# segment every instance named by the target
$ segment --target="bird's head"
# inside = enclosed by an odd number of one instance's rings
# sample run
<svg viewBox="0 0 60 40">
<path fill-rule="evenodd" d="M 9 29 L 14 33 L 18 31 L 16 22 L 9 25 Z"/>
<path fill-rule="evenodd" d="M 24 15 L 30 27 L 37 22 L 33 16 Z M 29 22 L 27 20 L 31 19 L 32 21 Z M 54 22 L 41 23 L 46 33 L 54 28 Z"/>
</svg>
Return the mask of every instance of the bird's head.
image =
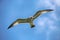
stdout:
<svg viewBox="0 0 60 40">
<path fill-rule="evenodd" d="M 31 16 L 30 18 L 32 19 L 34 17 Z"/>
</svg>

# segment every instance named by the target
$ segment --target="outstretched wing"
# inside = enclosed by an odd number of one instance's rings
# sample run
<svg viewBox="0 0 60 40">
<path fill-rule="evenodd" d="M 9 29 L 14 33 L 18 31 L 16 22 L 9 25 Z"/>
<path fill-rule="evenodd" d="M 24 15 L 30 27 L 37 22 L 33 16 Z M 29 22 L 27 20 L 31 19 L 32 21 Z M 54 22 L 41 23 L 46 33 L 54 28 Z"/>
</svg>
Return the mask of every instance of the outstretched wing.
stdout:
<svg viewBox="0 0 60 40">
<path fill-rule="evenodd" d="M 33 21 L 35 19 L 40 15 L 47 12 L 54 11 L 51 9 L 47 9 L 45 10 L 39 10 L 33 17 Z"/>
<path fill-rule="evenodd" d="M 8 28 L 8 29 L 18 24 L 19 24 L 19 19 L 18 19 L 12 23 Z"/>
</svg>

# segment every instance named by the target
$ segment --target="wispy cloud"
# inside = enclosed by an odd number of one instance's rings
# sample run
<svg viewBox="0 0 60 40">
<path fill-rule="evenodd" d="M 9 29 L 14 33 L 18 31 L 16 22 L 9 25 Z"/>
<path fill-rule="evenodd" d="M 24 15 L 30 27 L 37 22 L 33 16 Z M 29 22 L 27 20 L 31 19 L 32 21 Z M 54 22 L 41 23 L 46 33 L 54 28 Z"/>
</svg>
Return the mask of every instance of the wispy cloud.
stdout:
<svg viewBox="0 0 60 40">
<path fill-rule="evenodd" d="M 60 6 L 60 0 L 53 0 L 56 5 L 59 6 Z"/>
<path fill-rule="evenodd" d="M 36 5 L 37 9 L 38 7 L 39 9 L 40 5 L 45 4 L 43 6 L 47 8 L 52 9 L 55 11 L 51 12 L 52 13 L 48 15 L 50 16 L 46 17 L 40 18 L 37 23 L 39 27 L 38 27 L 35 29 L 41 33 L 41 31 L 43 31 L 47 28 L 50 30 L 56 30 L 57 28 L 55 24 L 54 26 L 56 19 L 57 21 L 56 9 L 56 5 L 52 4 L 49 0 L 43 0 L 43 2 L 40 1 L 42 0 L 38 0 L 37 4 Z"/>
<path fill-rule="evenodd" d="M 58 20 L 56 13 L 53 13 L 49 15 L 50 17 L 51 18 L 56 21 Z"/>
<path fill-rule="evenodd" d="M 51 31 L 57 30 L 59 28 L 55 25 L 55 23 L 56 25 L 55 20 L 51 20 L 48 16 L 48 18 L 46 17 L 42 17 L 44 18 L 40 18 L 37 22 L 38 27 L 37 25 L 36 30 L 39 34 L 40 33 L 46 30 L 47 30 L 48 33 L 48 30 Z M 46 29 L 47 28 L 49 29 Z"/>
<path fill-rule="evenodd" d="M 36 25 L 37 23 L 37 27 L 35 29 L 36 31 L 34 32 L 39 34 L 43 32 L 46 32 L 47 39 L 45 40 L 49 40 L 50 38 L 50 34 L 54 31 L 58 30 L 58 28 L 56 24 L 58 23 L 56 23 L 58 20 L 58 18 L 56 14 L 56 6 L 60 6 L 60 0 L 52 0 L 52 1 L 51 3 L 51 0 L 41 0 L 43 1 L 39 0 L 36 5 L 37 8 L 41 7 L 39 6 L 44 6 L 45 8 L 46 10 L 46 8 L 55 10 L 53 12 L 49 12 L 51 13 L 47 15 L 49 16 L 40 17 L 37 22 Z M 54 2 L 54 4 L 52 3 L 53 2 Z"/>
<path fill-rule="evenodd" d="M 43 6 L 49 7 L 53 9 L 55 9 L 55 5 L 54 5 L 48 0 L 46 0 L 44 1 L 45 5 Z"/>
<path fill-rule="evenodd" d="M 48 0 L 38 0 L 36 4 L 35 2 L 35 5 L 37 8 L 44 7 L 52 9 L 55 9 L 55 5 L 53 4 Z"/>
</svg>

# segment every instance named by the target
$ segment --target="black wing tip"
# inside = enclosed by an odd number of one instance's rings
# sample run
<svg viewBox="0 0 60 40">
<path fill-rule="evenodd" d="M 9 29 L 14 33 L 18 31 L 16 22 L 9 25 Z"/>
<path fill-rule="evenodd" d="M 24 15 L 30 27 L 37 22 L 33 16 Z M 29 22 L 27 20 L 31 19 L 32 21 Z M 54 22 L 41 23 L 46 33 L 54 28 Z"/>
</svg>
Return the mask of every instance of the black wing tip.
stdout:
<svg viewBox="0 0 60 40">
<path fill-rule="evenodd" d="M 9 29 L 10 29 L 10 27 L 6 28 Z"/>
<path fill-rule="evenodd" d="M 14 24 L 10 25 L 7 29 L 10 29 L 13 25 Z"/>
<path fill-rule="evenodd" d="M 53 11 L 53 9 L 47 9 L 45 10 L 52 11 Z"/>
</svg>

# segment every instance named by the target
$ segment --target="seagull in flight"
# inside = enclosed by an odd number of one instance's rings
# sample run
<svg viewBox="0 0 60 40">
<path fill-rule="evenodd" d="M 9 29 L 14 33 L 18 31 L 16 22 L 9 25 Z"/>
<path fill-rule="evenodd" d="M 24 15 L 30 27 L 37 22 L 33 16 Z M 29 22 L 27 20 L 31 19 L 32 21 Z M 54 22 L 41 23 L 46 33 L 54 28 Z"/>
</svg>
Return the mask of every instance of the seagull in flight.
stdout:
<svg viewBox="0 0 60 40">
<path fill-rule="evenodd" d="M 54 10 L 50 9 L 47 9 L 45 10 L 40 10 L 36 12 L 36 14 L 31 17 L 24 19 L 18 19 L 11 24 L 8 28 L 9 30 L 12 26 L 13 27 L 18 24 L 23 23 L 29 23 L 31 27 L 32 28 L 36 26 L 33 24 L 33 21 L 40 15 L 44 13 L 46 13 Z"/>
</svg>

